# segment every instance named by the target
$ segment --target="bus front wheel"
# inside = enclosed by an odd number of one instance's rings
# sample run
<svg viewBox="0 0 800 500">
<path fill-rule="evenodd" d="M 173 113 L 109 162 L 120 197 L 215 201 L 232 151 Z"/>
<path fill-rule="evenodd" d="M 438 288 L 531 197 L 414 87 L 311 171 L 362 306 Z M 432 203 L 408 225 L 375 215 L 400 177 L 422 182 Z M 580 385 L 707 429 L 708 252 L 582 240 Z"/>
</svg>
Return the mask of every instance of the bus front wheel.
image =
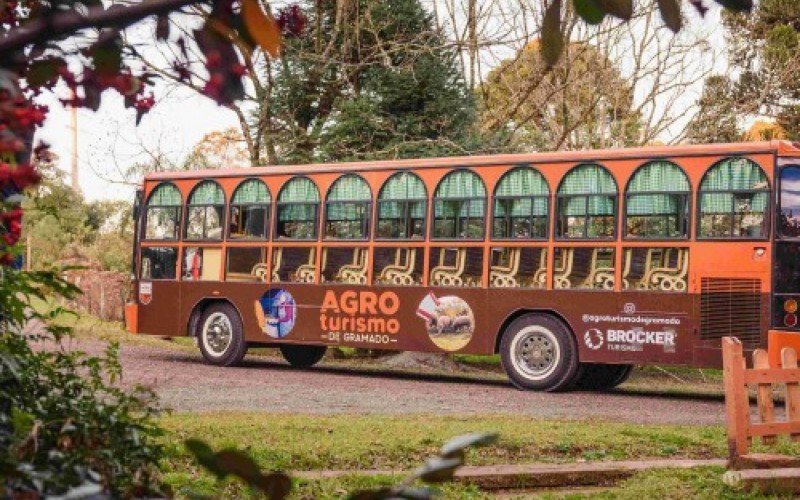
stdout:
<svg viewBox="0 0 800 500">
<path fill-rule="evenodd" d="M 612 389 L 625 382 L 630 375 L 633 369 L 633 365 L 627 364 L 608 364 L 586 363 L 583 371 L 576 383 L 577 388 L 586 390 L 607 391 Z"/>
<path fill-rule="evenodd" d="M 551 316 L 531 313 L 518 317 L 506 328 L 501 339 L 500 350 L 502 365 L 513 385 L 520 389 L 554 392 L 568 389 L 578 374 L 579 367 L 577 347 L 569 328 L 561 321 Z"/>
<path fill-rule="evenodd" d="M 212 364 L 220 366 L 233 366 L 241 362 L 247 352 L 247 344 L 244 339 L 242 322 L 237 310 L 230 303 L 213 303 L 203 311 L 199 322 L 198 343 L 202 354 L 206 361 Z"/>
<path fill-rule="evenodd" d="M 313 366 L 321 360 L 326 353 L 327 347 L 323 346 L 281 344 L 279 348 L 283 357 L 292 367 L 299 368 L 308 368 Z"/>
</svg>

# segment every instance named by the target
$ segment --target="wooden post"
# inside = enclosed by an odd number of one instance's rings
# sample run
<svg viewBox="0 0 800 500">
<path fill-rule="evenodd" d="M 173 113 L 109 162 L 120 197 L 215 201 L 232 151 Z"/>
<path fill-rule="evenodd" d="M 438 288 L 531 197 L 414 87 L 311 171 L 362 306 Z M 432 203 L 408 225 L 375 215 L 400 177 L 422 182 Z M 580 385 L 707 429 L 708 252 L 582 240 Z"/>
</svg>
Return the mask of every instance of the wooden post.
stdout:
<svg viewBox="0 0 800 500">
<path fill-rule="evenodd" d="M 722 344 L 726 413 L 726 417 L 729 457 L 730 463 L 735 464 L 739 456 L 746 454 L 748 450 L 748 443 L 747 432 L 749 424 L 749 411 L 744 378 L 745 361 L 741 342 L 733 337 L 723 337 Z"/>
<path fill-rule="evenodd" d="M 773 423 L 775 419 L 772 383 L 759 383 L 757 387 L 757 399 L 760 418 L 763 423 Z M 768 354 L 764 349 L 758 349 L 753 352 L 753 369 L 770 369 Z M 761 441 L 765 444 L 774 444 L 776 441 L 776 436 L 763 436 Z"/>
<path fill-rule="evenodd" d="M 800 385 L 796 382 L 786 382 L 786 389 L 785 403 L 786 413 L 786 417 L 787 421 L 795 421 L 800 420 Z M 781 352 L 782 365 L 783 369 L 794 369 L 798 368 L 797 355 L 796 351 L 791 348 L 784 347 Z M 800 441 L 800 434 L 791 434 L 791 440 L 796 442 Z"/>
</svg>

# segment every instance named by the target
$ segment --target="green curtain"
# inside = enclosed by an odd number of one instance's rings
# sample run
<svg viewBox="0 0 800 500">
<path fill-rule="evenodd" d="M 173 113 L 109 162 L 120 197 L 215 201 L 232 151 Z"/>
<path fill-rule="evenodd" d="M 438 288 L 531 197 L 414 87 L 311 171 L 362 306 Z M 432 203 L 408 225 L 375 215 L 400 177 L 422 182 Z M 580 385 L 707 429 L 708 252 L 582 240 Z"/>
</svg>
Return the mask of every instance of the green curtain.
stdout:
<svg viewBox="0 0 800 500">
<path fill-rule="evenodd" d="M 263 203 L 267 204 L 271 202 L 271 197 L 267 187 L 263 182 L 257 179 L 249 179 L 244 181 L 239 185 L 234 193 L 232 201 L 233 204 L 259 203 Z"/>
<path fill-rule="evenodd" d="M 454 200 L 437 200 L 435 206 L 435 214 L 437 218 L 446 218 L 451 219 L 456 217 L 456 213 L 460 217 L 482 218 L 485 213 L 484 206 L 484 202 L 480 200 L 458 201 Z"/>
<path fill-rule="evenodd" d="M 224 205 L 225 203 L 224 193 L 221 187 L 214 181 L 204 181 L 195 188 L 190 196 L 189 201 L 189 205 Z"/>
<path fill-rule="evenodd" d="M 633 195 L 628 198 L 627 203 L 627 215 L 667 215 L 672 214 L 679 215 L 680 209 L 679 196 L 663 194 L 644 194 L 640 195 Z"/>
<path fill-rule="evenodd" d="M 655 161 L 647 164 L 639 168 L 634 174 L 629 183 L 628 189 L 628 193 L 645 192 L 689 192 L 690 188 L 688 180 L 682 169 L 673 163 L 664 161 Z"/>
<path fill-rule="evenodd" d="M 763 192 L 761 193 L 755 193 L 743 195 L 739 194 L 734 197 L 734 208 L 736 212 L 743 213 L 750 212 L 761 213 L 765 212 L 768 200 L 768 194 Z"/>
<path fill-rule="evenodd" d="M 410 200 L 405 202 L 401 201 L 384 201 L 380 202 L 380 206 L 379 217 L 382 219 L 399 219 L 404 217 L 404 207 L 407 203 L 409 206 L 409 217 L 415 219 L 422 219 L 425 215 L 425 200 L 416 201 Z"/>
<path fill-rule="evenodd" d="M 617 192 L 616 184 L 612 176 L 606 169 L 599 165 L 593 164 L 584 164 L 573 168 L 564 178 L 557 193 L 561 195 L 578 194 L 608 194 L 615 195 Z"/>
<path fill-rule="evenodd" d="M 700 204 L 702 214 L 731 214 L 733 203 L 733 195 L 730 193 L 706 193 L 701 195 Z"/>
<path fill-rule="evenodd" d="M 425 187 L 421 179 L 415 174 L 408 172 L 401 172 L 391 176 L 385 183 L 380 191 L 379 200 L 397 200 L 418 199 L 422 200 L 426 199 L 426 194 Z"/>
<path fill-rule="evenodd" d="M 172 184 L 165 183 L 157 186 L 152 192 L 147 205 L 160 206 L 180 206 L 182 203 L 182 198 L 179 190 Z"/>
<path fill-rule="evenodd" d="M 471 171 L 465 170 L 458 170 L 448 174 L 440 181 L 435 193 L 435 197 L 440 199 L 451 198 L 481 198 L 486 196 L 486 190 L 483 182 L 478 175 Z"/>
<path fill-rule="evenodd" d="M 366 203 L 361 203 L 333 202 L 328 204 L 327 209 L 327 220 L 348 221 L 361 220 L 366 213 Z"/>
<path fill-rule="evenodd" d="M 508 215 L 514 217 L 537 216 L 547 216 L 548 210 L 548 198 L 513 198 L 509 199 L 496 200 L 494 217 L 502 217 Z"/>
<path fill-rule="evenodd" d="M 315 184 L 309 179 L 305 177 L 295 177 L 288 181 L 281 190 L 278 199 L 279 202 L 299 202 L 314 203 L 319 202 L 319 193 Z"/>
<path fill-rule="evenodd" d="M 341 177 L 335 181 L 328 194 L 327 201 L 352 201 L 357 200 L 362 201 L 371 201 L 371 192 L 369 187 L 365 180 L 357 175 L 349 174 Z"/>
<path fill-rule="evenodd" d="M 605 215 L 614 215 L 614 197 L 604 196 L 590 196 L 587 203 L 587 197 L 579 196 L 575 197 L 562 199 L 562 207 L 561 214 L 568 216 Z"/>
<path fill-rule="evenodd" d="M 765 174 L 759 165 L 745 158 L 730 158 L 716 164 L 707 172 L 703 181 L 700 187 L 700 191 L 752 190 L 768 189 L 768 182 Z"/>
<path fill-rule="evenodd" d="M 312 203 L 313 204 L 290 204 L 281 206 L 279 210 L 279 221 L 315 221 L 315 213 L 316 205 Z"/>
<path fill-rule="evenodd" d="M 549 188 L 545 179 L 541 173 L 534 169 L 529 167 L 522 167 L 511 170 L 502 177 L 498 184 L 495 195 L 499 197 L 549 195 Z"/>
</svg>

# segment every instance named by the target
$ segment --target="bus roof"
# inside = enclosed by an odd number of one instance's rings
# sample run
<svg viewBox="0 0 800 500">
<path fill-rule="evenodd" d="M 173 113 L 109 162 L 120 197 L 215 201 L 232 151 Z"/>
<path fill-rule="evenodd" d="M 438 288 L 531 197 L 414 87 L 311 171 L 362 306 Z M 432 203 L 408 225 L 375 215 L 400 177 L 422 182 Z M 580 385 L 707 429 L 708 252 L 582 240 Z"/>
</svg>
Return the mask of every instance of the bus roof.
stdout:
<svg viewBox="0 0 800 500">
<path fill-rule="evenodd" d="M 413 159 L 284 165 L 227 169 L 206 169 L 202 170 L 159 172 L 147 174 L 144 181 L 251 176 L 258 175 L 310 174 L 328 172 L 353 172 L 388 169 L 502 165 L 522 163 L 547 163 L 603 161 L 625 159 L 648 158 L 672 158 L 684 156 L 725 155 L 762 153 L 771 152 L 779 155 L 800 156 L 800 143 L 776 140 L 775 141 L 669 146 L 653 146 L 595 150 L 544 152 Z"/>
</svg>

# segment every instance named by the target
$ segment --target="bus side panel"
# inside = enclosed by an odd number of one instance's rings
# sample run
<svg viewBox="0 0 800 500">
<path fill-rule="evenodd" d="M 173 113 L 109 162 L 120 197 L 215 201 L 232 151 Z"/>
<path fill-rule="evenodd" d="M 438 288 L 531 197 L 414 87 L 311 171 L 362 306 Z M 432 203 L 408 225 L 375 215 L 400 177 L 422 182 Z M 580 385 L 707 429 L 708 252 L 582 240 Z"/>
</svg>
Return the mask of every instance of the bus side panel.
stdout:
<svg viewBox="0 0 800 500">
<path fill-rule="evenodd" d="M 676 364 L 690 363 L 696 328 L 692 314 L 695 297 L 686 293 L 664 294 L 641 292 L 612 292 L 577 290 L 528 291 L 509 289 L 491 289 L 486 312 L 493 322 L 489 328 L 501 336 L 503 322 L 509 315 L 529 310 L 551 313 L 562 318 L 574 332 L 581 362 L 628 363 L 653 363 Z"/>
<path fill-rule="evenodd" d="M 688 294 L 670 294 L 668 301 L 660 294 L 630 292 L 622 293 L 559 290 L 549 291 L 510 289 L 395 287 L 376 287 L 329 285 L 235 283 L 184 283 L 182 318 L 187 323 L 193 305 L 205 298 L 226 297 L 236 306 L 242 317 L 248 341 L 258 343 L 280 342 L 352 346 L 371 349 L 492 354 L 502 328 L 507 319 L 524 310 L 549 311 L 564 319 L 574 332 L 582 361 L 593 362 L 643 363 L 652 362 L 675 364 L 691 362 L 695 326 L 691 319 L 694 297 Z"/>
<path fill-rule="evenodd" d="M 180 309 L 181 283 L 176 281 L 168 281 L 142 281 L 138 283 L 137 333 L 167 336 L 182 336 L 186 335 L 185 323 L 181 315 L 177 313 Z"/>
<path fill-rule="evenodd" d="M 215 283 L 183 283 L 183 307 L 180 315 L 184 324 L 188 323 L 194 305 L 207 298 L 225 298 L 232 302 L 241 315 L 247 341 L 257 343 L 271 343 L 278 342 L 335 345 L 391 350 L 407 350 L 427 352 L 450 351 L 477 353 L 489 353 L 493 351 L 494 334 L 483 334 L 492 328 L 488 315 L 476 312 L 479 306 L 486 303 L 488 291 L 478 288 L 462 288 L 455 290 L 429 289 L 421 287 L 373 287 L 340 285 L 315 285 L 291 283 Z"/>
</svg>

